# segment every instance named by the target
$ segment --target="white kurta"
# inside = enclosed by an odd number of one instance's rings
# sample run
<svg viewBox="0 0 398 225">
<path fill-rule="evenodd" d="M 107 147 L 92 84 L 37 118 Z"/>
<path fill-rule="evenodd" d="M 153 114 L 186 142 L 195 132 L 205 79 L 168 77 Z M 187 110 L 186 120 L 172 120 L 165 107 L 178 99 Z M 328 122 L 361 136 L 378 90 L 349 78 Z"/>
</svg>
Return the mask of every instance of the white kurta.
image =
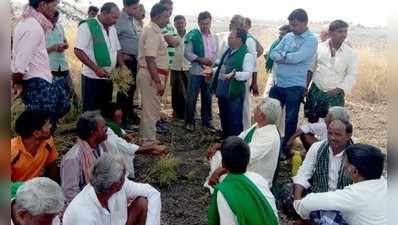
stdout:
<svg viewBox="0 0 398 225">
<path fill-rule="evenodd" d="M 266 180 L 260 175 L 252 172 L 246 172 L 244 175 L 248 178 L 254 183 L 264 196 L 265 198 L 271 206 L 273 210 L 276 217 L 278 218 L 278 213 L 275 202 L 275 199 L 270 190 Z M 220 225 L 238 225 L 237 219 L 236 217 L 229 206 L 222 193 L 218 191 L 217 196 L 217 201 L 218 209 L 220 217 Z"/>
<path fill-rule="evenodd" d="M 336 210 L 341 212 L 344 219 L 348 224 L 355 225 L 387 225 L 387 181 L 383 177 L 378 179 L 359 182 L 346 187 L 343 189 L 330 192 L 320 193 L 312 193 L 308 195 L 301 200 L 294 201 L 294 207 L 299 215 L 304 218 L 308 218 L 310 213 L 317 210 Z"/>
<path fill-rule="evenodd" d="M 146 225 L 160 225 L 160 219 L 161 205 L 160 192 L 148 184 L 137 183 L 126 179 L 125 183 L 120 191 L 116 193 L 109 199 L 108 204 L 109 212 L 107 209 L 103 208 L 98 199 L 93 187 L 90 183 L 71 201 L 66 210 L 63 217 L 63 225 L 125 225 L 128 217 L 127 209 L 128 207 L 128 200 L 138 197 L 145 197 L 148 201 L 148 207 Z"/>
<path fill-rule="evenodd" d="M 250 77 L 246 82 L 245 97 L 243 105 L 243 116 L 242 118 L 243 130 L 250 128 L 251 124 L 251 115 L 250 104 L 251 100 L 250 97 L 250 88 L 252 81 L 252 77 Z M 249 37 L 246 41 L 246 45 L 249 53 L 252 54 L 255 59 L 255 63 L 253 65 L 253 72 L 257 72 L 256 65 L 257 54 L 256 47 L 256 43 L 254 39 Z"/>
<path fill-rule="evenodd" d="M 129 178 L 130 177 L 134 177 L 134 161 L 135 153 L 139 148 L 139 146 L 128 142 L 124 139 L 115 134 L 112 129 L 108 128 L 107 131 L 107 139 L 105 142 L 105 144 L 110 151 L 119 153 L 123 154 L 126 161 L 126 165 Z"/>
<path fill-rule="evenodd" d="M 279 135 L 277 129 L 275 125 L 268 125 L 260 128 L 256 128 L 252 138 L 252 142 L 249 144 L 250 150 L 250 161 L 247 170 L 253 172 L 260 174 L 268 182 L 268 186 L 271 187 L 273 179 L 277 165 L 280 148 L 280 140 Z M 220 151 L 217 151 L 216 153 L 210 161 L 210 172 L 209 177 L 217 168 L 221 166 L 222 157 Z M 244 131 L 238 136 L 243 140 L 251 128 Z M 204 186 L 209 187 L 207 178 Z"/>
<path fill-rule="evenodd" d="M 307 181 L 311 179 L 314 173 L 317 160 L 317 156 L 321 146 L 326 141 L 321 141 L 317 142 L 312 145 L 307 153 L 306 157 L 298 171 L 297 175 L 293 179 L 293 183 L 298 184 L 302 186 L 307 190 L 312 185 Z M 328 178 L 328 187 L 331 192 L 337 189 L 339 174 L 340 168 L 343 161 L 344 151 L 336 155 L 335 156 L 329 146 L 329 158 L 328 173 L 329 171 Z"/>
</svg>

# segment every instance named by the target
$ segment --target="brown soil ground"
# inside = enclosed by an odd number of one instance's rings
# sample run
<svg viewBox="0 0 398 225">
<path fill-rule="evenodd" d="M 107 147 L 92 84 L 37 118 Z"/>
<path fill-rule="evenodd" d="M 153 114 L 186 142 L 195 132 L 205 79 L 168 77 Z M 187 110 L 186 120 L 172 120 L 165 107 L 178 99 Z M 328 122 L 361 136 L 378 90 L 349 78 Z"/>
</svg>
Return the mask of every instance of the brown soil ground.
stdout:
<svg viewBox="0 0 398 225">
<path fill-rule="evenodd" d="M 217 135 L 211 134 L 199 127 L 195 132 L 188 132 L 177 122 L 170 121 L 170 131 L 167 135 L 159 136 L 159 140 L 168 147 L 172 154 L 181 161 L 177 169 L 177 180 L 166 187 L 159 187 L 155 178 L 147 176 L 151 168 L 158 158 L 149 156 L 137 155 L 135 160 L 136 174 L 136 181 L 141 182 L 149 182 L 161 191 L 162 199 L 162 225 L 178 224 L 191 225 L 202 225 L 207 224 L 207 210 L 210 200 L 210 196 L 207 190 L 203 186 L 205 179 L 208 175 L 209 167 L 206 157 L 206 149 L 217 141 Z M 371 104 L 364 102 L 359 102 L 354 99 L 348 99 L 347 106 L 350 111 L 355 129 L 354 134 L 361 142 L 373 144 L 383 149 L 386 149 L 386 117 L 387 103 Z M 56 137 L 56 142 L 62 155 L 73 145 L 74 139 L 74 135 L 67 132 L 63 134 L 62 130 L 66 130 L 70 129 L 71 125 L 61 126 Z M 283 183 L 289 179 L 289 173 L 290 167 L 288 163 L 283 163 L 278 180 Z M 284 214 L 280 213 L 280 225 L 287 225 L 293 223 Z M 218 112 L 215 99 L 214 99 L 214 124 L 219 127 Z M 167 102 L 164 107 L 167 109 L 166 114 L 170 117 L 170 106 Z M 255 98 L 252 105 L 254 106 L 259 98 Z"/>
</svg>

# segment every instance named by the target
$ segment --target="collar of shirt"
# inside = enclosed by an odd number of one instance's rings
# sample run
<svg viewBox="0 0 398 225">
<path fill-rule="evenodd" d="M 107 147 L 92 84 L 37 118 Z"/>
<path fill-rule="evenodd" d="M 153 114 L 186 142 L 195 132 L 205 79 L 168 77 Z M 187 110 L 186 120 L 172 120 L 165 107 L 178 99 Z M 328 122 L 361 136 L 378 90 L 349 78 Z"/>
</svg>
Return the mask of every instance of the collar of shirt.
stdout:
<svg viewBox="0 0 398 225">
<path fill-rule="evenodd" d="M 155 23 L 151 21 L 150 24 L 150 25 L 154 31 L 158 32 L 156 33 L 161 33 L 161 28 Z"/>
<path fill-rule="evenodd" d="M 122 10 L 121 17 L 127 19 L 131 21 L 134 21 L 134 17 L 133 17 L 126 12 L 126 10 Z"/>
<path fill-rule="evenodd" d="M 348 46 L 345 41 L 344 41 L 339 48 L 339 49 L 336 50 L 336 52 L 344 52 Z M 330 53 L 330 49 L 329 44 L 331 40 L 332 39 L 328 39 L 328 40 L 321 43 L 319 43 L 326 46 Z"/>
<path fill-rule="evenodd" d="M 262 132 L 271 132 L 275 131 L 276 127 L 274 124 L 269 124 L 260 128 L 256 125 L 258 124 L 255 125 L 257 126 L 256 129 L 257 131 Z"/>
<path fill-rule="evenodd" d="M 310 34 L 310 30 L 308 28 L 306 31 L 298 35 L 294 35 L 297 37 L 305 38 Z"/>
<path fill-rule="evenodd" d="M 331 148 L 330 146 L 329 149 L 329 153 L 330 157 L 335 158 L 341 158 L 343 155 L 345 151 L 344 149 L 342 152 L 341 152 L 337 154 L 334 154 L 332 149 Z"/>
<path fill-rule="evenodd" d="M 87 188 L 88 197 L 97 208 L 105 215 L 110 215 L 110 212 L 102 206 L 98 199 L 95 191 L 92 185 L 90 184 L 89 184 L 84 188 Z"/>
<path fill-rule="evenodd" d="M 107 31 L 102 23 L 98 18 L 98 16 L 96 17 L 95 18 L 99 24 L 101 28 L 102 29 L 106 31 Z M 109 30 L 110 26 L 109 28 L 108 26 L 108 32 Z"/>
</svg>

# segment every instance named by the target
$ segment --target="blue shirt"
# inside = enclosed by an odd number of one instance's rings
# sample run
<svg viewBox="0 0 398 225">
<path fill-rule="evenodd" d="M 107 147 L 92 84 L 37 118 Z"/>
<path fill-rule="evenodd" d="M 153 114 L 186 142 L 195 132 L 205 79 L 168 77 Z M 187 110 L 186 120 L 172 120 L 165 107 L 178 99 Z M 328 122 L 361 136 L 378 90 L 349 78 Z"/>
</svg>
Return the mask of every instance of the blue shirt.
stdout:
<svg viewBox="0 0 398 225">
<path fill-rule="evenodd" d="M 317 50 L 318 41 L 315 35 L 308 30 L 300 35 L 296 35 L 292 32 L 288 33 L 272 51 L 271 49 L 270 58 L 277 64 L 276 75 L 276 86 L 284 88 L 288 87 L 299 86 L 306 87 L 307 79 L 307 72 L 313 63 L 315 59 L 315 55 Z"/>
</svg>

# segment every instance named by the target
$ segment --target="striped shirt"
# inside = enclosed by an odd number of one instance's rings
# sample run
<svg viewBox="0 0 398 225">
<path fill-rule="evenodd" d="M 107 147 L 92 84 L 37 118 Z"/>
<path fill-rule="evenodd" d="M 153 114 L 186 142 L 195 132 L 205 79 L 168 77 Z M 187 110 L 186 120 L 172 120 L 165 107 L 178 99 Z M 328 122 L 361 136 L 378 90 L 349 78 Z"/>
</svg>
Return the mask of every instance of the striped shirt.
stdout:
<svg viewBox="0 0 398 225">
<path fill-rule="evenodd" d="M 165 35 L 170 35 L 175 37 L 179 36 L 178 35 L 173 26 L 169 23 L 167 26 L 162 29 L 162 33 Z M 169 67 L 171 67 L 175 55 L 175 51 L 176 51 L 174 47 L 167 46 L 169 47 L 167 47 L 169 59 Z"/>
</svg>

